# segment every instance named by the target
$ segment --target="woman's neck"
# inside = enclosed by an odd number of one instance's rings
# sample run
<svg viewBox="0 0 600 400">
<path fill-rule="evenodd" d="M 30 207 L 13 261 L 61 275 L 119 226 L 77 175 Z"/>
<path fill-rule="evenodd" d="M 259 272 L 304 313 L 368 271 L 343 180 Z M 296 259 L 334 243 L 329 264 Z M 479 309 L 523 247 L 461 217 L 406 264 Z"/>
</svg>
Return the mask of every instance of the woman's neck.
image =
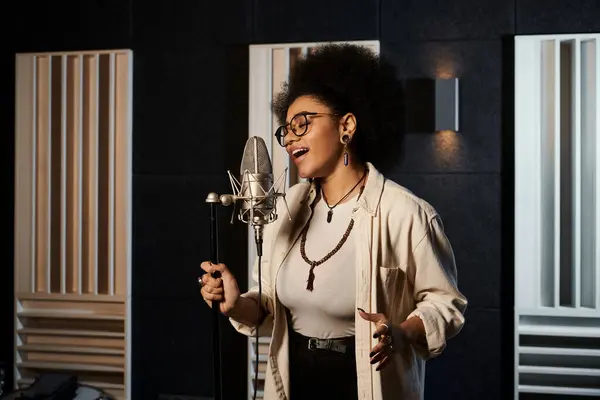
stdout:
<svg viewBox="0 0 600 400">
<path fill-rule="evenodd" d="M 361 164 L 349 164 L 351 165 L 337 167 L 332 173 L 325 177 L 319 179 L 319 183 L 329 205 L 335 204 L 348 194 L 348 196 L 342 202 L 342 203 L 355 196 L 353 195 L 359 192 L 362 185 L 360 184 L 355 187 L 353 193 L 347 194 L 357 183 L 367 171 L 366 166 Z"/>
</svg>

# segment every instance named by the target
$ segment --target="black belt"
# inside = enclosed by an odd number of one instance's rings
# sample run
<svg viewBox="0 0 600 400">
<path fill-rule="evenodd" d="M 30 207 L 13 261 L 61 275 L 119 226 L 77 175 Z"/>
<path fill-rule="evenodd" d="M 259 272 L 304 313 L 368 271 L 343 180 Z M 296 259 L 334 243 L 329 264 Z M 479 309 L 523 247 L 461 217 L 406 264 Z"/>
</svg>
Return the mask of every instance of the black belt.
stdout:
<svg viewBox="0 0 600 400">
<path fill-rule="evenodd" d="M 292 318 L 289 309 L 286 308 L 287 321 L 288 325 L 288 332 L 291 340 L 302 345 L 308 340 L 307 346 L 308 350 L 312 351 L 321 350 L 331 351 L 344 354 L 348 351 L 354 351 L 355 336 L 352 336 L 343 338 L 323 339 L 311 337 L 307 337 L 294 330 L 291 323 Z"/>
<path fill-rule="evenodd" d="M 341 353 L 345 353 L 347 349 L 347 339 L 330 339 L 308 338 L 308 349 L 313 351 L 316 350 L 325 350 L 337 352 Z"/>
</svg>

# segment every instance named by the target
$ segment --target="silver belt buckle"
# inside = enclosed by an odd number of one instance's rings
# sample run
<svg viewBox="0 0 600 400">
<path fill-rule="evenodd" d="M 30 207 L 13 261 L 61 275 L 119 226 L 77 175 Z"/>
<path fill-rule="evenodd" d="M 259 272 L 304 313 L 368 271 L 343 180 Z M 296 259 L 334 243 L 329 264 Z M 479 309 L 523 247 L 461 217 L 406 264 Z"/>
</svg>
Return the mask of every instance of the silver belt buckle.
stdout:
<svg viewBox="0 0 600 400">
<path fill-rule="evenodd" d="M 317 340 L 319 339 L 313 338 L 309 338 L 308 343 L 308 349 L 312 351 L 317 349 Z"/>
</svg>

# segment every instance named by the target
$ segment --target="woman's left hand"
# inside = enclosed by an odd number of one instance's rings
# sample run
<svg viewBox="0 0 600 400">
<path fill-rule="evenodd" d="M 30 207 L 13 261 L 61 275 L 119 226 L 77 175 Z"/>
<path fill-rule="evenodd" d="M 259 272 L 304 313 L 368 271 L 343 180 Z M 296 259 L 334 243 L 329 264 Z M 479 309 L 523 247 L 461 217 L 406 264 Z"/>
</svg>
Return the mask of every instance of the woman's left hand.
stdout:
<svg viewBox="0 0 600 400">
<path fill-rule="evenodd" d="M 376 369 L 378 371 L 384 368 L 389 362 L 391 354 L 393 350 L 393 339 L 391 325 L 389 321 L 385 315 L 381 313 L 366 313 L 363 309 L 359 309 L 359 314 L 362 318 L 375 324 L 375 332 L 373 336 L 375 338 L 379 338 L 379 342 L 371 349 L 370 358 L 371 358 L 370 363 L 373 364 L 380 362 Z"/>
</svg>

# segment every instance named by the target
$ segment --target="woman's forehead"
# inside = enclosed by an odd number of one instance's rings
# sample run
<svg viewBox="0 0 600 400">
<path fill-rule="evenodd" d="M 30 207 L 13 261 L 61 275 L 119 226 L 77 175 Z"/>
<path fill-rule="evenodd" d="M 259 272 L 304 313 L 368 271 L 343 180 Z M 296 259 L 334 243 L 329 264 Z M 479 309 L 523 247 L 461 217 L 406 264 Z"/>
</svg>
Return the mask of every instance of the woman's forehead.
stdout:
<svg viewBox="0 0 600 400">
<path fill-rule="evenodd" d="M 315 98 L 311 96 L 300 96 L 292 103 L 288 109 L 287 116 L 286 120 L 288 121 L 296 115 L 303 112 L 329 112 L 329 108 L 321 103 Z"/>
</svg>

